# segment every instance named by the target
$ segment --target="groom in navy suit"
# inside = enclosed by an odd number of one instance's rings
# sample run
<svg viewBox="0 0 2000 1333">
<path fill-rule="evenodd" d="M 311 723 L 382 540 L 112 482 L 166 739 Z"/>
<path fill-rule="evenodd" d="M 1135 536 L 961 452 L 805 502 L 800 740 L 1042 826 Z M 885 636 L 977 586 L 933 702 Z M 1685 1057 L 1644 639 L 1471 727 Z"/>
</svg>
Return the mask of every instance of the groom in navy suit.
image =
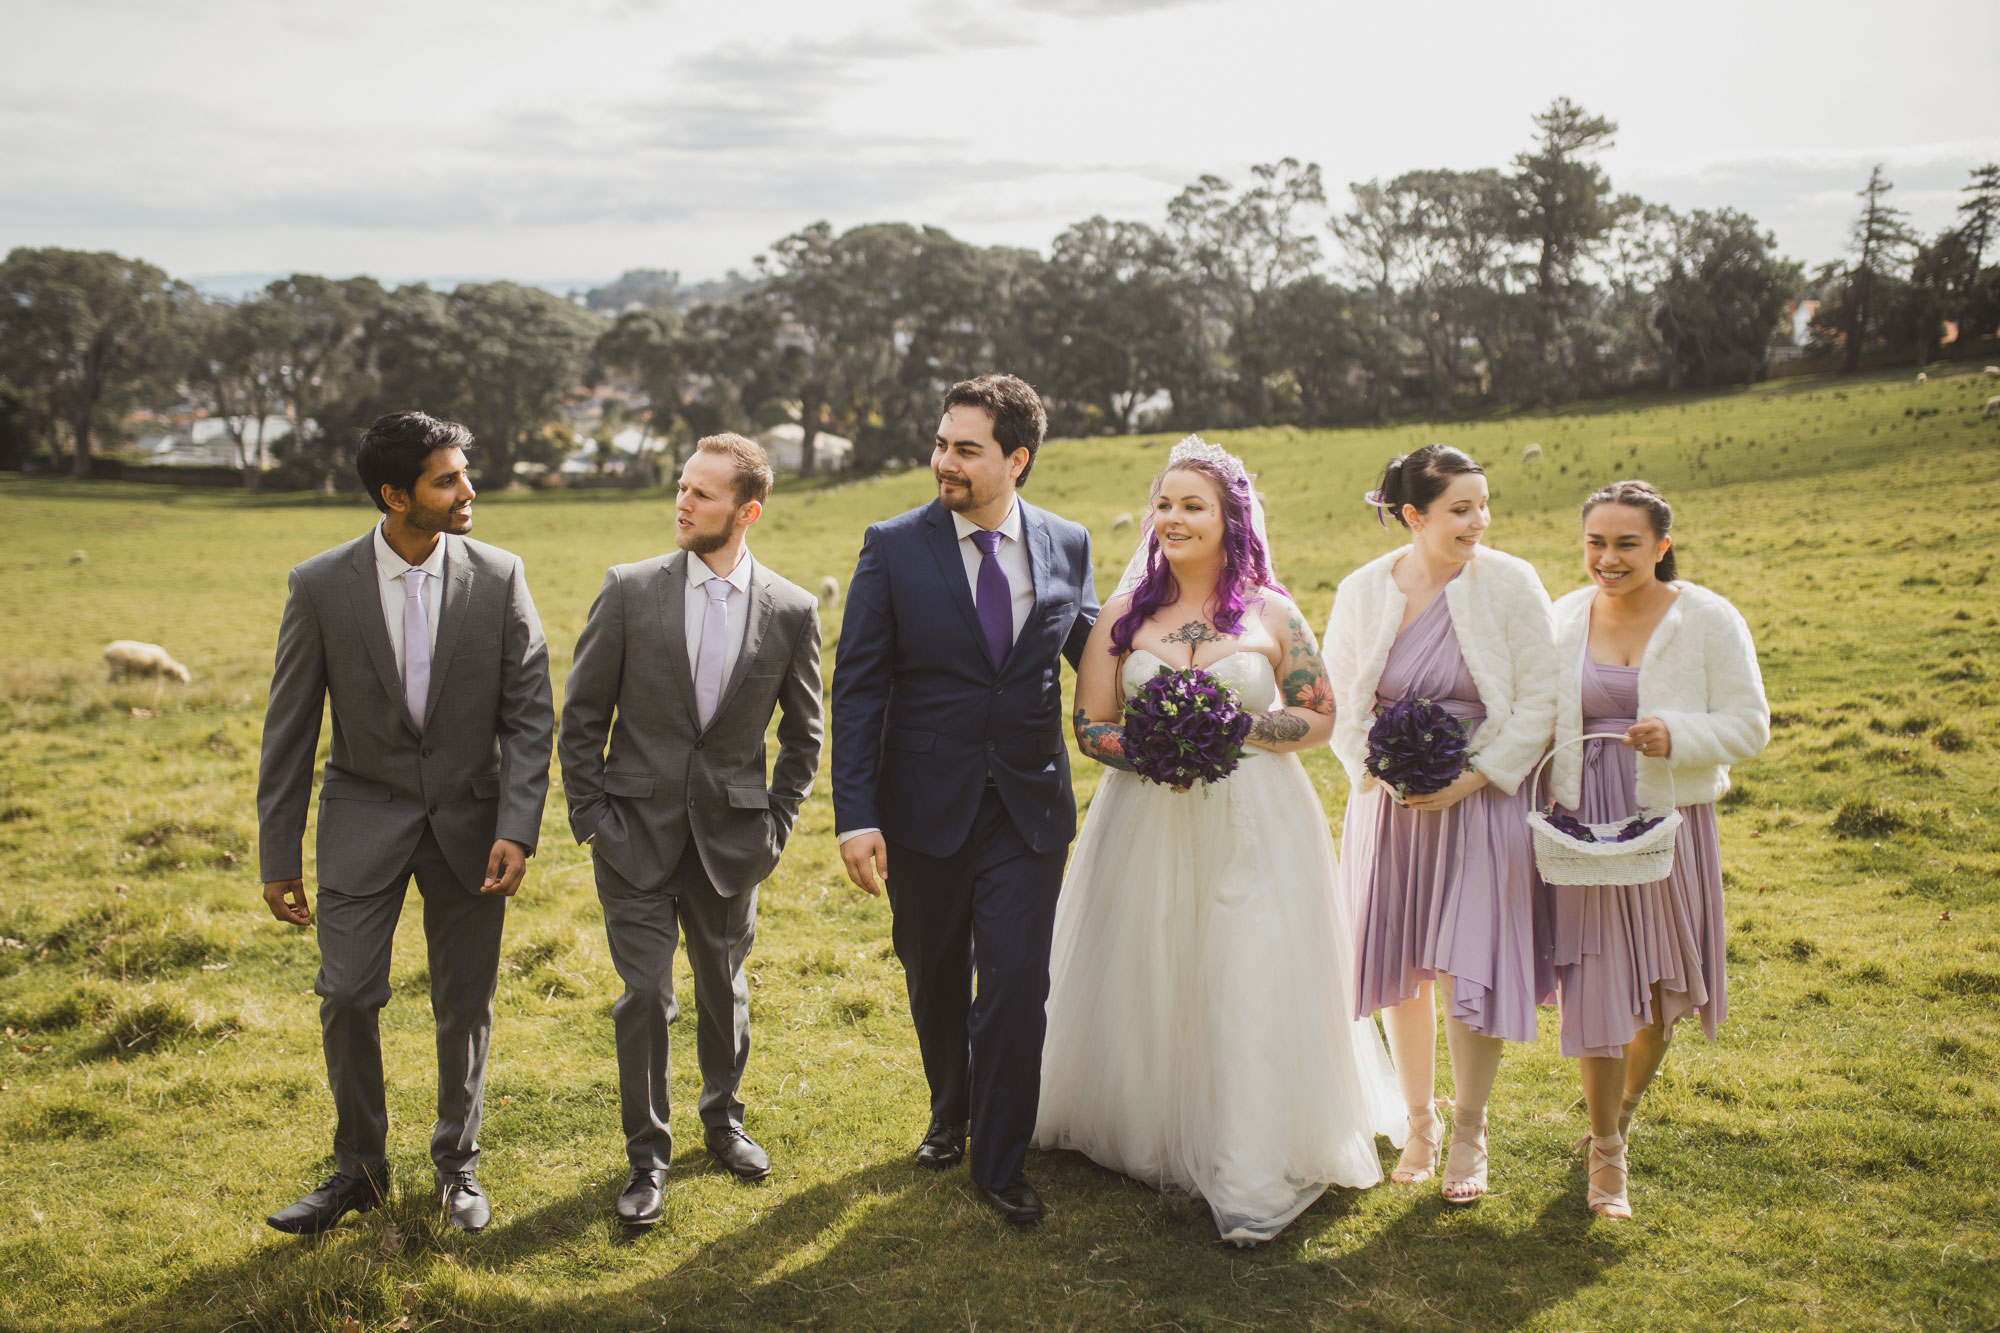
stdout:
<svg viewBox="0 0 2000 1333">
<path fill-rule="evenodd" d="M 850 879 L 873 895 L 887 879 L 896 952 L 903 966 L 931 1098 L 931 1125 L 915 1156 L 918 1164 L 943 1170 L 965 1158 L 969 1123 L 972 1177 L 1008 1221 L 1027 1226 L 1043 1217 L 1041 1201 L 1021 1173 L 1037 1112 L 1052 930 L 1067 848 L 1077 829 L 1061 706 L 1061 658 L 1077 664 L 1098 610 L 1087 529 L 1018 500 L 1046 431 L 1046 413 L 1033 388 L 1012 375 L 989 375 L 955 384 L 947 395 L 931 461 L 939 499 L 869 528 L 849 590 L 832 685 L 833 796 L 841 854 Z"/>
</svg>

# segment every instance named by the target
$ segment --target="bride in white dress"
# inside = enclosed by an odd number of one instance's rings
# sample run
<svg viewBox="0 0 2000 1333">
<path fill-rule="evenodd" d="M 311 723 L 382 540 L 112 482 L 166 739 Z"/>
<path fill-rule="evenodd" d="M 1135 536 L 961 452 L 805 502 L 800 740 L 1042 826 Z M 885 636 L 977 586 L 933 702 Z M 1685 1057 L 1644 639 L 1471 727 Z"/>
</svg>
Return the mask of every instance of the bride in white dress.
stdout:
<svg viewBox="0 0 2000 1333">
<path fill-rule="evenodd" d="M 1385 1049 L 1372 1021 L 1352 1019 L 1352 944 L 1337 902 L 1334 852 L 1324 812 L 1295 751 L 1327 742 L 1334 705 L 1316 643 L 1305 619 L 1272 576 L 1257 500 L 1239 460 L 1191 436 L 1176 447 L 1158 481 L 1140 553 L 1097 622 L 1077 678 L 1075 726 L 1081 749 L 1107 765 L 1070 862 L 1057 909 L 1036 1147 L 1071 1149 L 1156 1188 L 1199 1194 L 1209 1206 L 1223 1239 L 1248 1245 L 1272 1239 L 1331 1185 L 1368 1187 L 1382 1178 L 1373 1135 L 1401 1142 L 1406 1120 Z M 1162 667 L 1199 666 L 1230 685 L 1255 720 L 1247 754 L 1228 778 L 1183 792 L 1139 779 L 1122 756 L 1122 699 Z"/>
</svg>

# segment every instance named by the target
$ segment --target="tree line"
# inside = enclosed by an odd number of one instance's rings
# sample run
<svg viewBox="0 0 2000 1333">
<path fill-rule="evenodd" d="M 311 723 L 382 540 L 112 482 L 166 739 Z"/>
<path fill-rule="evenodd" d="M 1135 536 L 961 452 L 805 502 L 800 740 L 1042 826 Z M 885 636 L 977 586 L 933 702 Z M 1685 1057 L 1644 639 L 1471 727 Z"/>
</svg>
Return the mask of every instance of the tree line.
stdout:
<svg viewBox="0 0 2000 1333">
<path fill-rule="evenodd" d="M 518 462 L 555 463 L 573 442 L 553 421 L 583 385 L 620 384 L 605 419 L 677 445 L 709 432 L 799 421 L 808 474 L 819 432 L 852 437 L 857 466 L 870 469 L 922 451 L 942 388 L 965 375 L 1006 367 L 1038 385 L 1057 434 L 1289 423 L 1316 426 L 1509 405 L 1551 404 L 1639 387 L 1718 386 L 1763 376 L 1795 298 L 1815 298 L 1814 351 L 1844 350 L 1849 371 L 1871 347 L 1936 356 L 1947 320 L 1957 324 L 1959 348 L 2000 328 L 2000 268 L 1986 263 L 2000 224 L 2000 164 L 1974 170 L 1956 224 L 1928 241 L 1911 231 L 1878 167 L 1863 190 L 1849 258 L 1806 275 L 1752 218 L 1731 208 L 1683 213 L 1616 191 L 1597 158 L 1616 136 L 1614 123 L 1560 98 L 1534 118 L 1534 139 L 1504 168 L 1417 171 L 1356 184 L 1330 204 L 1318 167 L 1289 158 L 1255 167 L 1242 185 L 1205 175 L 1172 198 L 1160 226 L 1092 217 L 1061 232 L 1048 251 L 971 245 L 935 227 L 886 222 L 838 232 L 822 221 L 777 241 L 748 274 L 690 289 L 660 270 L 636 270 L 582 303 L 509 282 L 387 288 L 372 279 L 292 275 L 241 301 L 208 300 L 151 264 L 113 254 L 18 248 L 0 266 L 0 433 L 88 476 L 92 455 L 133 408 L 188 401 L 227 424 L 249 484 L 330 485 L 347 470 L 359 426 L 386 409 L 414 406 L 465 421 L 477 434 L 485 480 L 512 479 Z M 300 424 L 274 443 L 260 434 L 273 416 Z"/>
</svg>

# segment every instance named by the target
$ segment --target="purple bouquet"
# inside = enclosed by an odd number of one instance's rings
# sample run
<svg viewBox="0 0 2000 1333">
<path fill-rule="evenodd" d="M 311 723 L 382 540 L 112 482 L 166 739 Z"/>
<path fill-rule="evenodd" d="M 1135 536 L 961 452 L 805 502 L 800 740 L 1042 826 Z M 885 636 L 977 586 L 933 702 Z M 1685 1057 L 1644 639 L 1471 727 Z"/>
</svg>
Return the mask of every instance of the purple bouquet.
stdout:
<svg viewBox="0 0 2000 1333">
<path fill-rule="evenodd" d="M 1618 828 L 1617 833 L 1601 839 L 1592 828 L 1569 814 L 1551 810 L 1545 817 L 1550 827 L 1578 841 L 1623 843 L 1638 838 L 1662 822 L 1663 816 L 1635 815 Z"/>
<path fill-rule="evenodd" d="M 1473 754 L 1465 725 L 1443 707 L 1427 699 L 1401 701 L 1378 708 L 1369 733 L 1365 767 L 1368 772 L 1402 796 L 1431 794 L 1448 786 L 1470 767 Z"/>
<path fill-rule="evenodd" d="M 1179 669 L 1163 666 L 1155 675 L 1141 684 L 1125 702 L 1123 717 L 1124 756 L 1141 779 L 1178 788 L 1190 788 L 1196 781 L 1215 782 L 1231 774 L 1240 759 L 1254 719 L 1239 706 L 1233 691 L 1207 671 L 1194 667 Z"/>
</svg>

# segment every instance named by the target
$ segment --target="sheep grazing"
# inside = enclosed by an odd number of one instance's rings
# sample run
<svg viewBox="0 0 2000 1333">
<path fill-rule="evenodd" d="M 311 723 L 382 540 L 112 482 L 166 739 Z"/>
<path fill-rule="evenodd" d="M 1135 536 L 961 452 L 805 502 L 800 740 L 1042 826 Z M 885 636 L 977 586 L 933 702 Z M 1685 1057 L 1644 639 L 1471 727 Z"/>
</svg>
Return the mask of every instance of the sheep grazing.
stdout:
<svg viewBox="0 0 2000 1333">
<path fill-rule="evenodd" d="M 1539 443 L 1530 443 L 1525 447 L 1521 456 L 1521 462 L 1525 465 L 1537 465 L 1541 462 L 1543 454 Z"/>
<path fill-rule="evenodd" d="M 2000 366 L 1988 365 L 1983 368 L 1983 375 L 1991 377 L 2000 377 Z"/>
<path fill-rule="evenodd" d="M 1984 405 L 1982 415 L 1984 417 L 1990 417 L 2000 412 L 2000 396 L 1988 397 Z"/>
<path fill-rule="evenodd" d="M 87 559 L 87 554 L 85 550 L 81 549 L 77 549 L 72 552 L 68 558 L 68 563 L 72 565 L 76 565 L 84 563 Z"/>
<path fill-rule="evenodd" d="M 832 575 L 822 577 L 818 591 L 818 599 L 821 606 L 825 608 L 831 608 L 838 604 L 840 597 L 840 586 L 838 580 Z"/>
<path fill-rule="evenodd" d="M 1915 385 L 1922 386 L 1927 383 L 1927 373 L 1920 372 L 1916 374 L 1914 381 Z"/>
<path fill-rule="evenodd" d="M 120 639 L 107 645 L 103 653 L 109 672 L 108 681 L 116 682 L 129 676 L 171 677 L 186 685 L 191 679 L 188 669 L 176 661 L 160 645 Z"/>
<path fill-rule="evenodd" d="M 1131 513 L 1120 513 L 1113 518 L 1111 531 L 1114 536 L 1132 528 L 1135 522 Z"/>
</svg>

